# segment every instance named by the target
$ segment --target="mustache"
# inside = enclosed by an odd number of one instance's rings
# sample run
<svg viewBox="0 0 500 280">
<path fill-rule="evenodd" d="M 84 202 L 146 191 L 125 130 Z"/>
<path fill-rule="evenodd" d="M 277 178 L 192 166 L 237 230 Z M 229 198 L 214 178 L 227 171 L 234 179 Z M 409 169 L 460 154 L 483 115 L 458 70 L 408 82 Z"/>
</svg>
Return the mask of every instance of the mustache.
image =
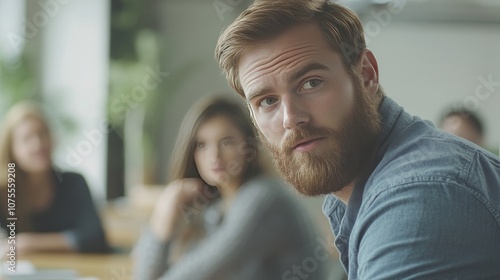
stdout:
<svg viewBox="0 0 500 280">
<path fill-rule="evenodd" d="M 337 132 L 331 129 L 323 127 L 319 127 L 308 125 L 303 125 L 296 129 L 290 131 L 282 141 L 280 149 L 283 152 L 289 152 L 294 148 L 296 144 L 306 139 L 316 137 L 325 137 L 338 136 Z"/>
</svg>

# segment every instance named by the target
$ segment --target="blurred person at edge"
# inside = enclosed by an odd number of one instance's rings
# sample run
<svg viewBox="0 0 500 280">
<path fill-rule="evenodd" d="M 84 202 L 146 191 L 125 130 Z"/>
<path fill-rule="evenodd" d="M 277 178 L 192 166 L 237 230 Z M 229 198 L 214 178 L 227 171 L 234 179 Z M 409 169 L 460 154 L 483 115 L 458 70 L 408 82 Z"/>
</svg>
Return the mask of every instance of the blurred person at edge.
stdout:
<svg viewBox="0 0 500 280">
<path fill-rule="evenodd" d="M 479 117 L 471 111 L 464 108 L 459 109 L 452 109 L 447 111 L 447 112 L 440 121 L 439 126 L 442 130 L 467 140 L 479 146 L 484 147 L 484 127 Z"/>
<path fill-rule="evenodd" d="M 317 235 L 311 226 L 309 217 L 300 208 L 296 199 L 280 181 L 264 175 L 253 126 L 249 117 L 241 105 L 224 97 L 215 96 L 198 102 L 188 112 L 182 122 L 171 160 L 170 182 L 159 197 L 147 228 L 143 232 L 133 252 L 134 264 L 134 279 L 148 280 L 155 279 L 237 280 L 280 279 L 296 273 L 311 279 L 326 279 L 325 268 L 330 253 L 326 248 L 318 254 L 318 244 L 314 239 Z M 299 267 L 316 256 L 314 264 L 307 267 Z"/>
<path fill-rule="evenodd" d="M 36 252 L 61 251 L 84 252 L 105 252 L 109 250 L 99 216 L 94 206 L 89 189 L 83 177 L 77 173 L 57 171 L 53 166 L 51 157 L 53 140 L 50 132 L 49 125 L 41 109 L 35 102 L 23 101 L 11 107 L 7 114 L 1 129 L 0 140 L 0 160 L 2 168 L 0 172 L 0 225 L 6 232 L 8 236 L 12 235 L 7 218 L 11 217 L 7 202 L 15 201 L 15 209 L 13 213 L 16 218 L 15 225 L 15 244 L 3 241 L 5 247 L 15 246 L 17 254 Z M 7 167 L 9 163 L 15 163 L 15 186 L 8 188 Z"/>
<path fill-rule="evenodd" d="M 336 238 L 335 244 L 341 255 L 341 260 L 350 280 L 405 279 L 500 279 L 500 160 L 497 156 L 438 129 L 430 122 L 411 115 L 384 93 L 379 83 L 378 65 L 375 56 L 366 46 L 362 24 L 355 13 L 341 5 L 325 0 L 257 0 L 220 34 L 214 53 L 230 84 L 246 101 L 263 142 L 270 151 L 280 173 L 299 192 L 308 196 L 326 195 L 323 208 Z M 407 56 L 419 55 L 408 51 Z"/>
</svg>

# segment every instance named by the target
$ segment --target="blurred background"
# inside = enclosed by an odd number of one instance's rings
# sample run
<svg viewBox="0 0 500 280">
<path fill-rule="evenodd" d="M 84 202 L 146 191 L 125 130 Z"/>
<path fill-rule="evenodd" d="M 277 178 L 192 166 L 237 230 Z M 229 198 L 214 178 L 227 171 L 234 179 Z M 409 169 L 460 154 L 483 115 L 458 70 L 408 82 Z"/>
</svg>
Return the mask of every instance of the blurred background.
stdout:
<svg viewBox="0 0 500 280">
<path fill-rule="evenodd" d="M 253 1 L 242 0 L 0 0 L 0 117 L 14 102 L 31 98 L 42 103 L 51 120 L 57 141 L 54 156 L 57 169 L 78 171 L 87 179 L 96 203 L 102 206 L 109 201 L 118 205 L 134 205 L 139 208 L 151 207 L 158 187 L 165 184 L 169 157 L 183 116 L 193 102 L 204 95 L 221 92 L 233 94 L 212 56 L 219 33 Z M 364 1 L 339 1 L 355 10 L 362 18 L 368 45 L 378 59 L 381 83 L 387 94 L 412 114 L 437 122 L 448 108 L 465 107 L 482 117 L 486 132 L 485 147 L 498 155 L 500 143 L 500 51 L 500 0 L 425 0 Z M 320 213 L 321 199 L 302 199 L 318 221 L 318 225 L 328 231 L 328 224 Z M 123 217 L 136 214 L 118 211 Z"/>
</svg>

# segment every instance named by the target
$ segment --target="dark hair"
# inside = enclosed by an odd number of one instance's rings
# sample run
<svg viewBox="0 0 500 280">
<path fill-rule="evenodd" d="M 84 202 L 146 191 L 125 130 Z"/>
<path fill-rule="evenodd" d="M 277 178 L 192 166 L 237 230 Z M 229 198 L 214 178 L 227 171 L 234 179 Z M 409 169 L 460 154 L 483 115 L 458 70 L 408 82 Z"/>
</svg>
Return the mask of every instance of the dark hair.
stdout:
<svg viewBox="0 0 500 280">
<path fill-rule="evenodd" d="M 171 159 L 169 176 L 171 181 L 173 180 L 192 177 L 200 178 L 200 175 L 196 167 L 194 159 L 194 154 L 196 143 L 196 134 L 200 126 L 208 120 L 216 116 L 227 116 L 244 135 L 246 140 L 244 152 L 248 154 L 248 159 L 249 163 L 245 171 L 243 178 L 246 180 L 262 172 L 262 168 L 258 158 L 258 151 L 257 147 L 258 143 L 257 135 L 254 127 L 247 112 L 240 103 L 238 103 L 231 98 L 223 96 L 213 96 L 198 102 L 188 111 L 182 122 Z"/>
<path fill-rule="evenodd" d="M 481 120 L 478 115 L 471 111 L 467 109 L 463 108 L 453 108 L 448 110 L 447 110 L 445 114 L 443 116 L 440 121 L 440 125 L 442 125 L 445 119 L 446 119 L 453 116 L 458 116 L 463 119 L 468 121 L 472 126 L 474 130 L 479 134 L 477 135 L 483 136 L 484 131 L 484 127 Z"/>
</svg>

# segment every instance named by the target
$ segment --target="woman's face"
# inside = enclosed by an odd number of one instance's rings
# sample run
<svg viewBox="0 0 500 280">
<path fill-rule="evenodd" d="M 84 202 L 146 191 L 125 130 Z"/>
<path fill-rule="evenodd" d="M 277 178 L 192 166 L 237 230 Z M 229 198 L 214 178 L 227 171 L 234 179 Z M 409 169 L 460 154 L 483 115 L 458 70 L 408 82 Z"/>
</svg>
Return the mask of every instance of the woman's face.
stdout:
<svg viewBox="0 0 500 280">
<path fill-rule="evenodd" d="M 49 170 L 51 166 L 51 155 L 52 145 L 50 136 L 46 126 L 39 120 L 33 117 L 29 117 L 20 122 L 14 129 L 12 137 L 12 149 L 14 160 L 19 167 L 26 172 L 33 173 L 43 172 Z"/>
<path fill-rule="evenodd" d="M 245 135 L 234 124 L 227 116 L 219 115 L 211 118 L 201 124 L 196 134 L 196 145 L 194 155 L 195 164 L 203 180 L 208 184 L 222 188 L 227 187 L 236 188 L 240 185 L 247 166 L 245 150 Z"/>
</svg>

